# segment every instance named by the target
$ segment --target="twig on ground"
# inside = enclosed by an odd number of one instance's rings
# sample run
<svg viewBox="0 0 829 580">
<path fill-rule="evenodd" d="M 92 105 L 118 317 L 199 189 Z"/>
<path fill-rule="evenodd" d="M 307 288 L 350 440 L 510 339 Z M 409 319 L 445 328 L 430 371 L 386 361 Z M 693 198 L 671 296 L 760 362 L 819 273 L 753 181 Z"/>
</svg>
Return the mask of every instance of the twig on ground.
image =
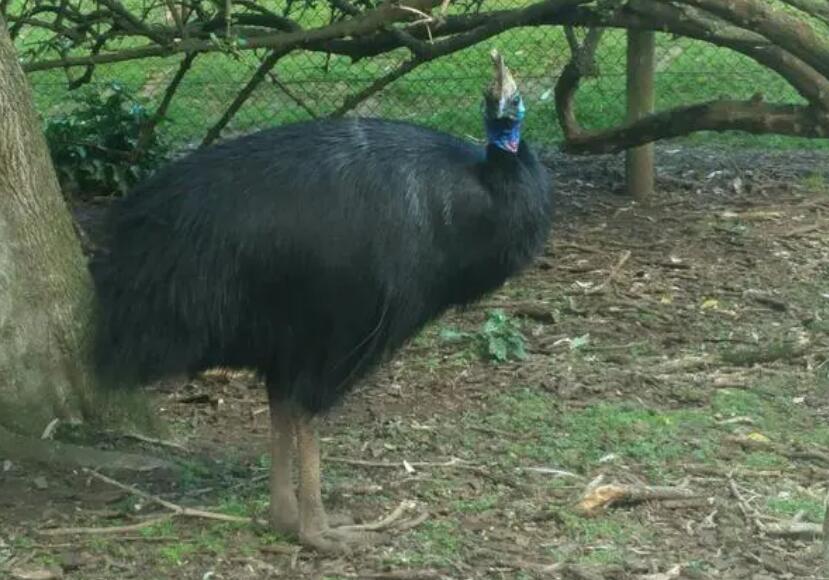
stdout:
<svg viewBox="0 0 829 580">
<path fill-rule="evenodd" d="M 736 483 L 731 475 L 729 475 L 728 483 L 731 494 L 737 500 L 737 504 L 747 523 L 752 524 L 760 531 L 766 531 L 766 525 L 761 521 L 759 513 L 749 505 L 747 500 L 740 491 Z"/>
<path fill-rule="evenodd" d="M 261 523 L 252 518 L 235 516 L 202 510 L 184 507 L 143 491 L 133 486 L 116 481 L 93 470 L 84 468 L 84 472 L 97 479 L 170 510 L 172 513 L 137 524 L 122 526 L 114 526 L 98 528 L 55 528 L 39 531 L 43 535 L 80 534 L 99 534 L 133 532 L 148 527 L 177 516 L 190 517 L 238 523 Z"/>
<path fill-rule="evenodd" d="M 578 479 L 584 479 L 584 477 L 578 474 L 569 471 L 545 467 L 526 467 L 524 468 L 520 468 L 522 471 L 547 475 L 551 475 L 557 477 L 564 477 Z"/>
<path fill-rule="evenodd" d="M 537 574 L 546 575 L 559 571 L 563 565 L 562 563 L 546 563 L 529 561 L 525 559 L 523 554 L 514 553 L 510 555 L 509 551 L 501 548 L 495 549 L 488 546 L 479 546 L 476 551 L 481 554 L 485 554 L 494 558 L 500 564 L 518 570 L 526 570 Z"/>
<path fill-rule="evenodd" d="M 411 529 L 418 526 L 426 520 L 429 516 L 428 512 L 422 512 L 415 517 L 398 524 L 394 527 L 395 531 L 403 531 Z"/>
<path fill-rule="evenodd" d="M 366 531 L 377 531 L 387 529 L 393 525 L 396 521 L 400 520 L 406 511 L 414 507 L 413 502 L 405 501 L 399 504 L 389 515 L 373 523 L 361 524 L 343 526 L 339 529 Z"/>
<path fill-rule="evenodd" d="M 90 469 L 83 469 L 84 472 L 104 482 L 143 498 L 148 501 L 155 503 L 170 510 L 176 515 L 239 523 L 254 523 L 253 518 L 236 516 L 190 508 L 184 507 L 143 491 L 133 486 L 119 482 Z"/>
<path fill-rule="evenodd" d="M 132 439 L 153 445 L 172 448 L 181 451 L 189 451 L 186 447 L 176 442 L 149 437 L 136 433 L 127 433 L 109 432 L 110 435 L 121 438 L 128 439 Z"/>
<path fill-rule="evenodd" d="M 735 444 L 747 449 L 770 451 L 781 455 L 793 460 L 798 460 L 829 465 L 829 453 L 814 449 L 800 450 L 791 450 L 782 445 L 773 442 L 754 439 L 742 436 L 733 436 L 725 438 L 726 442 Z"/>
<path fill-rule="evenodd" d="M 72 535 L 94 535 L 115 534 L 135 532 L 162 523 L 171 519 L 176 514 L 168 514 L 166 515 L 135 524 L 119 526 L 93 527 L 76 527 L 52 528 L 40 530 L 36 533 L 43 536 Z"/>
<path fill-rule="evenodd" d="M 618 503 L 640 503 L 650 501 L 700 499 L 701 494 L 685 487 L 655 486 L 616 484 L 596 485 L 590 484 L 576 507 L 585 515 L 590 515 Z"/>
<path fill-rule="evenodd" d="M 323 462 L 330 462 L 356 466 L 386 468 L 398 468 L 405 469 L 403 461 L 399 462 L 390 462 L 362 460 L 339 457 L 325 457 Z M 453 467 L 461 466 L 462 460 L 456 458 L 452 458 L 445 462 L 408 462 L 408 466 L 416 468 L 430 468 Z"/>
<path fill-rule="evenodd" d="M 763 524 L 763 530 L 768 536 L 802 539 L 816 539 L 825 536 L 821 524 L 802 522 L 783 522 L 781 523 Z"/>
<path fill-rule="evenodd" d="M 59 423 L 59 419 L 54 417 L 48 424 L 45 428 L 41 435 L 41 439 L 45 440 L 52 438 L 56 430 Z"/>
<path fill-rule="evenodd" d="M 585 289 L 584 294 L 591 295 L 599 293 L 603 291 L 614 281 L 625 264 L 630 258 L 632 254 L 630 250 L 626 250 L 622 254 L 615 266 L 611 270 L 606 280 L 600 285 L 590 288 Z"/>
<path fill-rule="evenodd" d="M 693 509 L 705 507 L 709 507 L 712 501 L 708 498 L 701 497 L 699 498 L 677 499 L 665 500 L 661 502 L 661 508 L 677 510 L 688 509 Z"/>
</svg>

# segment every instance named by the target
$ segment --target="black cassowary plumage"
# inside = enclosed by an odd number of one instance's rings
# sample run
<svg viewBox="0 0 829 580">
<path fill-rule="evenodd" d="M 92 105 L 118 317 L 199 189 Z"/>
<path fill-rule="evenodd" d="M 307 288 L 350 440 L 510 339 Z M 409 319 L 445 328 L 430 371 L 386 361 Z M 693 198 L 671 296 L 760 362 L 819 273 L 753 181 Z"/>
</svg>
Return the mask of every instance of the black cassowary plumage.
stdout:
<svg viewBox="0 0 829 580">
<path fill-rule="evenodd" d="M 443 133 L 405 123 L 367 119 L 314 121 L 265 131 L 199 151 L 169 165 L 111 207 L 108 251 L 92 264 L 100 306 L 95 351 L 97 369 L 105 383 L 128 385 L 213 367 L 250 368 L 264 376 L 271 405 L 271 523 L 278 531 L 296 533 L 304 544 L 322 550 L 342 550 L 367 538 L 353 527 L 330 528 L 321 500 L 319 446 L 313 417 L 333 407 L 355 383 L 426 324 L 451 307 L 468 304 L 503 284 L 543 249 L 551 223 L 552 205 L 547 172 L 519 137 L 524 108 L 515 83 L 499 55 L 494 52 L 495 79 L 484 99 L 488 146 L 479 147 Z M 291 477 L 295 456 L 299 461 L 296 490 Z"/>
<path fill-rule="evenodd" d="M 144 382 L 177 373 L 219 366 L 252 368 L 262 373 L 278 399 L 291 399 L 313 414 L 327 409 L 341 397 L 353 382 L 447 308 L 468 303 L 499 286 L 537 255 L 547 237 L 551 211 L 547 172 L 523 143 L 515 155 L 493 146 L 484 149 L 445 134 L 399 122 L 358 119 L 302 123 L 260 132 L 192 154 L 160 171 L 112 208 L 110 251 L 94 267 L 101 310 L 96 359 L 104 375 L 114 380 Z"/>
</svg>

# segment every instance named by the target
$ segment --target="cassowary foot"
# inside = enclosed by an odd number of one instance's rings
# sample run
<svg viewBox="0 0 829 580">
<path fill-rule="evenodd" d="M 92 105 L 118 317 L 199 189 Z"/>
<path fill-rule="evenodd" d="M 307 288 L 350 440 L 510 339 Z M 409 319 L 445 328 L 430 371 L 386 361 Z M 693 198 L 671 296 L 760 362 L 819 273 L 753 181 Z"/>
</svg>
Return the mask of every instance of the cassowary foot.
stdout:
<svg viewBox="0 0 829 580">
<path fill-rule="evenodd" d="M 390 536 L 387 532 L 407 530 L 421 523 L 425 518 L 425 514 L 411 519 L 404 519 L 405 511 L 411 506 L 405 501 L 386 517 L 378 521 L 362 524 L 343 525 L 327 527 L 318 532 L 314 532 L 312 527 L 308 532 L 300 532 L 300 540 L 303 545 L 327 553 L 348 553 L 357 547 L 382 543 L 388 540 Z"/>
<path fill-rule="evenodd" d="M 300 543 L 307 547 L 323 553 L 335 554 L 350 553 L 358 548 L 380 543 L 387 540 L 387 536 L 378 532 L 356 530 L 351 526 L 336 528 L 329 528 L 319 531 L 301 531 L 299 535 Z"/>
</svg>

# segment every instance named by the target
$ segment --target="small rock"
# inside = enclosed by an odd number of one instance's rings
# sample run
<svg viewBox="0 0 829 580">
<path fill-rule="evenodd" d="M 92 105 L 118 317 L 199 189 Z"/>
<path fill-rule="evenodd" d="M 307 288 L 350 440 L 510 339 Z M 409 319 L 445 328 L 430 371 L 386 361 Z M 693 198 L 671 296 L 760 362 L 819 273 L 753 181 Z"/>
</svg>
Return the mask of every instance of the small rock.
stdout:
<svg viewBox="0 0 829 580">
<path fill-rule="evenodd" d="M 35 487 L 39 490 L 45 490 L 48 488 L 48 484 L 47 479 L 43 476 L 38 476 L 33 479 L 33 483 Z"/>
<path fill-rule="evenodd" d="M 2 470 L 3 472 L 7 472 L 11 471 L 14 466 L 14 465 L 11 460 L 5 459 L 2 463 Z"/>
</svg>

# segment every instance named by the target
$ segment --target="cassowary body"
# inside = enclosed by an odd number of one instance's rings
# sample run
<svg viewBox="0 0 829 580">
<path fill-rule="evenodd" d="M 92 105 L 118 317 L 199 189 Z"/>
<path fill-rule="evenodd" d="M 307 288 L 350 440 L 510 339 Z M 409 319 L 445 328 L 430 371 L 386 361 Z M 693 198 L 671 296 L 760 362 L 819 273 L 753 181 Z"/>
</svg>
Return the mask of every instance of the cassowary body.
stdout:
<svg viewBox="0 0 829 580">
<path fill-rule="evenodd" d="M 487 107 L 489 144 L 485 149 L 439 132 L 404 123 L 366 119 L 315 121 L 264 131 L 200 151 L 169 165 L 112 207 L 109 252 L 92 267 L 101 306 L 96 351 L 98 369 L 107 383 L 137 383 L 218 366 L 254 369 L 264 377 L 271 403 L 272 431 L 271 520 L 278 529 L 297 532 L 302 542 L 323 549 L 338 549 L 365 536 L 328 527 L 319 492 L 319 451 L 313 419 L 336 404 L 357 381 L 428 323 L 452 306 L 467 304 L 496 288 L 530 262 L 543 247 L 550 226 L 551 206 L 547 173 L 517 135 L 524 107 L 503 90 L 516 90 L 502 61 L 496 66 L 500 116 Z M 298 502 L 292 483 L 293 438 L 299 460 Z"/>
</svg>

